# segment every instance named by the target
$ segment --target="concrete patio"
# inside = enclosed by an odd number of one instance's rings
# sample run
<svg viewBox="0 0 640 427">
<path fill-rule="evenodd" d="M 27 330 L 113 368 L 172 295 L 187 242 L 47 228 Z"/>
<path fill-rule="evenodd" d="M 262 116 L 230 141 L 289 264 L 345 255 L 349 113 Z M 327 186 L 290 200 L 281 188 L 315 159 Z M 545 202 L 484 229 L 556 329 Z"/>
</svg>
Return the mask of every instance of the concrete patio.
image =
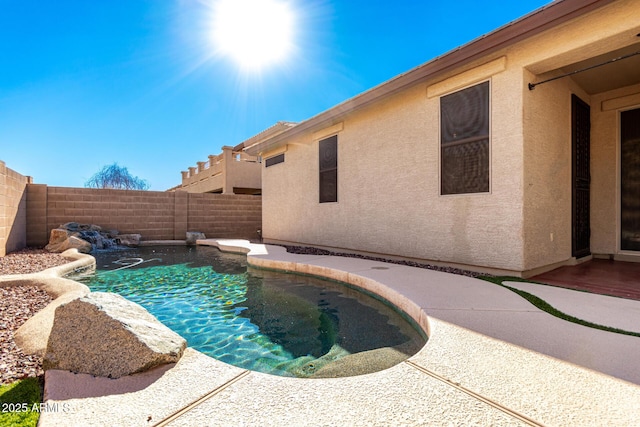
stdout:
<svg viewBox="0 0 640 427">
<path fill-rule="evenodd" d="M 300 425 L 325 426 L 329 425 L 380 426 L 456 425 L 501 426 L 512 425 L 631 426 L 640 424 L 640 338 L 593 329 L 565 321 L 543 312 L 510 290 L 485 281 L 435 271 L 363 259 L 289 254 L 282 247 L 210 239 L 198 243 L 218 246 L 223 250 L 248 253 L 249 265 L 331 278 L 374 291 L 402 309 L 427 331 L 430 339 L 420 352 L 401 364 L 380 372 L 353 377 L 330 379 L 297 379 L 272 376 L 230 366 L 190 349 L 175 366 L 165 366 L 149 372 L 114 380 L 60 371 L 47 371 L 44 398 L 52 410 L 41 414 L 41 426 L 74 425 L 181 426 L 204 425 Z M 579 319 L 640 333 L 640 302 L 522 283 L 511 283 Z"/>
</svg>

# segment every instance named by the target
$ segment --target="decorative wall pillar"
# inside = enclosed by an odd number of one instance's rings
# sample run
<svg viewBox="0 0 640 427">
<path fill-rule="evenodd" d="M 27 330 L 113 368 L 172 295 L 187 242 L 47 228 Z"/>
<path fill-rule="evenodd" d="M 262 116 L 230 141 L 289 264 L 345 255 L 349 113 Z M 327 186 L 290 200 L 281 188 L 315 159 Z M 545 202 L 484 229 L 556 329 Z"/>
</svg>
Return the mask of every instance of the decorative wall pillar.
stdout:
<svg viewBox="0 0 640 427">
<path fill-rule="evenodd" d="M 189 193 L 183 190 L 175 190 L 174 207 L 174 240 L 182 240 L 186 239 L 186 233 L 188 230 L 188 201 Z"/>
<path fill-rule="evenodd" d="M 233 147 L 227 146 L 222 146 L 223 154 L 222 152 L 223 160 L 223 190 L 222 194 L 233 194 L 233 180 L 229 178 L 232 173 L 233 167 Z"/>
<path fill-rule="evenodd" d="M 49 231 L 47 226 L 48 210 L 47 204 L 48 202 L 48 188 L 46 184 L 31 184 L 27 185 L 26 204 L 27 225 L 26 228 L 26 244 L 30 247 L 43 247 L 48 243 L 49 237 Z"/>
</svg>

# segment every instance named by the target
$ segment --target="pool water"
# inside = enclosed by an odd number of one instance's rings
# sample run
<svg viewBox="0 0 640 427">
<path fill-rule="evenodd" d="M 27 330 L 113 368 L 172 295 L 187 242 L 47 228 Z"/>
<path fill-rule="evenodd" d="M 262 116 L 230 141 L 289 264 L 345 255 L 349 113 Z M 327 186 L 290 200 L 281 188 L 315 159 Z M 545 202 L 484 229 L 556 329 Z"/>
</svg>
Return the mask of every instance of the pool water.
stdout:
<svg viewBox="0 0 640 427">
<path fill-rule="evenodd" d="M 221 252 L 216 248 L 200 246 L 196 247 L 173 246 L 169 247 L 145 247 L 128 250 L 93 253 L 97 263 L 95 272 L 73 274 L 70 278 L 87 284 L 92 290 L 117 293 L 143 306 L 163 323 L 186 339 L 190 347 L 222 361 L 243 368 L 277 375 L 302 377 L 350 375 L 354 372 L 362 373 L 363 364 L 368 364 L 364 371 L 383 369 L 417 352 L 425 343 L 425 337 L 398 312 L 375 298 L 341 284 L 310 277 L 247 268 L 246 256 Z M 337 369 L 329 365 L 339 362 L 346 369 Z M 360 365 L 355 370 L 346 362 L 351 361 Z"/>
</svg>

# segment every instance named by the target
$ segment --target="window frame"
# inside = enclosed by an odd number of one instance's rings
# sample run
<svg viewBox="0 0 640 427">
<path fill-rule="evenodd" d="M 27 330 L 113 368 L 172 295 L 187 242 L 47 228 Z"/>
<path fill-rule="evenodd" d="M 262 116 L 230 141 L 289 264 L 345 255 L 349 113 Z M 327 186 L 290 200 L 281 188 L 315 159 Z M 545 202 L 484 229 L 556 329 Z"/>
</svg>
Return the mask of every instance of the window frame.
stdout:
<svg viewBox="0 0 640 427">
<path fill-rule="evenodd" d="M 323 138 L 318 141 L 318 199 L 320 204 L 329 203 L 338 203 L 338 135 L 334 134 Z M 331 160 L 331 163 L 335 163 L 335 165 L 323 166 L 323 144 L 325 147 L 329 144 L 334 144 L 335 148 L 335 161 Z M 326 196 L 327 192 L 323 190 L 323 183 L 326 185 L 331 185 L 331 180 L 327 181 L 322 178 L 330 173 L 331 173 L 335 187 L 331 193 L 334 197 L 327 198 L 322 196 Z"/>
<path fill-rule="evenodd" d="M 265 168 L 271 167 L 281 163 L 285 163 L 285 152 L 269 157 L 264 160 Z"/>
<path fill-rule="evenodd" d="M 478 195 L 486 195 L 492 193 L 492 101 L 492 82 L 490 78 L 489 79 L 481 80 L 446 93 L 439 97 L 438 108 L 438 148 L 439 170 L 439 195 L 444 197 Z M 442 99 L 448 96 L 456 94 L 470 88 L 477 86 L 487 84 L 487 135 L 476 135 L 453 142 L 448 144 L 455 145 L 470 143 L 477 141 L 487 140 L 487 191 L 481 191 L 443 192 L 443 178 L 444 174 L 443 155 L 443 121 Z"/>
</svg>

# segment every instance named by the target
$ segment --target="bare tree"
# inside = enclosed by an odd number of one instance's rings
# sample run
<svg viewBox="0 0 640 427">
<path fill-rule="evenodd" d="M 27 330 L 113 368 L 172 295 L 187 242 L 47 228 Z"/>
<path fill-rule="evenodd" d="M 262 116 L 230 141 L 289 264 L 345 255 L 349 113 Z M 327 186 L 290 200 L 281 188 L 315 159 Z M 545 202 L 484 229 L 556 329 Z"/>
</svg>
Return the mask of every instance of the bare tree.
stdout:
<svg viewBox="0 0 640 427">
<path fill-rule="evenodd" d="M 85 183 L 85 187 L 92 188 L 112 189 L 135 190 L 149 190 L 150 184 L 145 180 L 131 175 L 126 167 L 121 167 L 116 163 L 111 165 L 105 166 Z"/>
</svg>

